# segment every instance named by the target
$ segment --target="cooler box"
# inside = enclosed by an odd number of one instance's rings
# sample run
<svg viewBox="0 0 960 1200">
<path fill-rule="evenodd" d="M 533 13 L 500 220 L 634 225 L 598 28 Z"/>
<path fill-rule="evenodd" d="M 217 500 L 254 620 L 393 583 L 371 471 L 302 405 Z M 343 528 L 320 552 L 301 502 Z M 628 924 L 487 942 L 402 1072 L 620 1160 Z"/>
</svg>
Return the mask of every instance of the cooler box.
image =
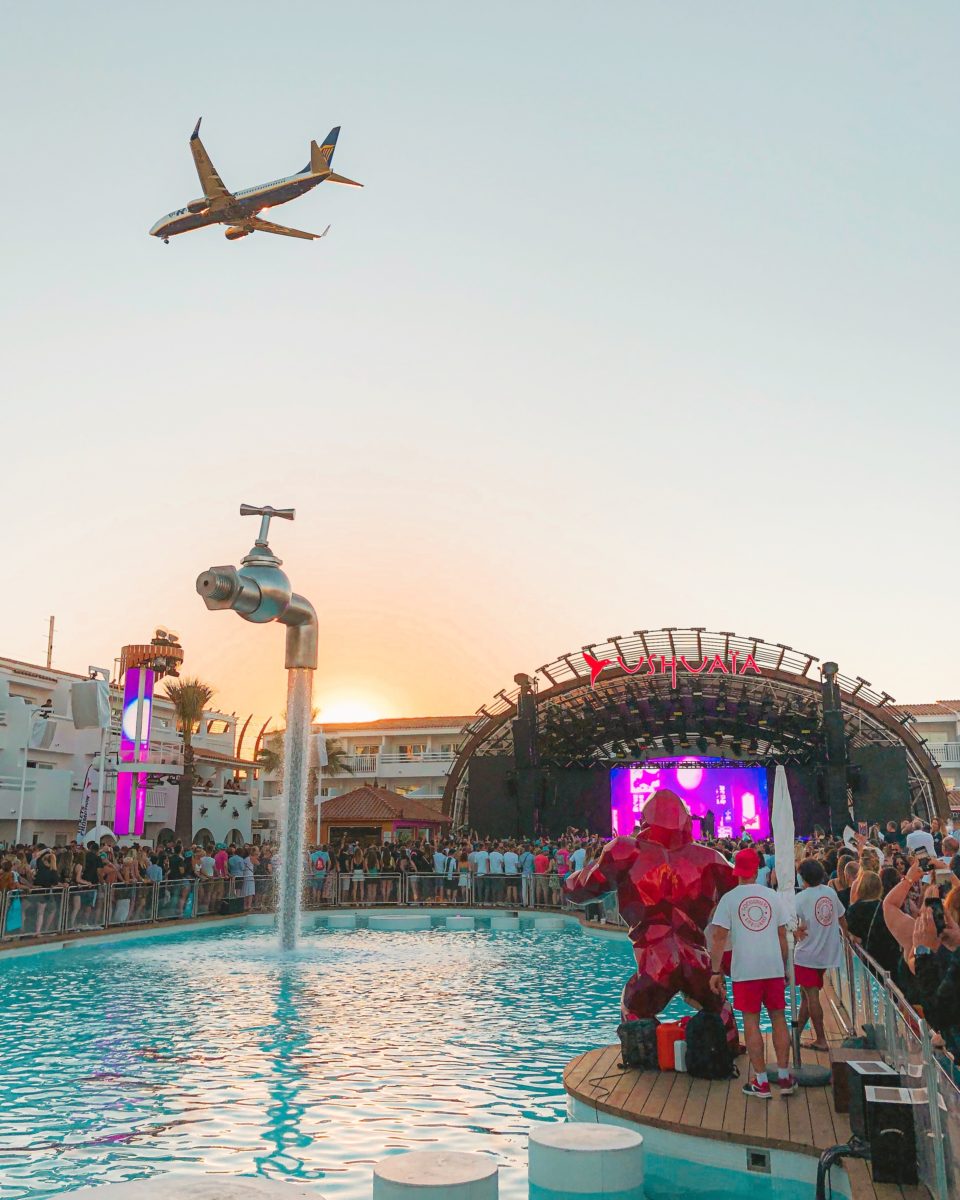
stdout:
<svg viewBox="0 0 960 1200">
<path fill-rule="evenodd" d="M 656 1035 L 657 1043 L 658 1064 L 661 1070 L 675 1070 L 675 1043 L 685 1041 L 686 1022 L 662 1022 L 658 1027 Z"/>
</svg>

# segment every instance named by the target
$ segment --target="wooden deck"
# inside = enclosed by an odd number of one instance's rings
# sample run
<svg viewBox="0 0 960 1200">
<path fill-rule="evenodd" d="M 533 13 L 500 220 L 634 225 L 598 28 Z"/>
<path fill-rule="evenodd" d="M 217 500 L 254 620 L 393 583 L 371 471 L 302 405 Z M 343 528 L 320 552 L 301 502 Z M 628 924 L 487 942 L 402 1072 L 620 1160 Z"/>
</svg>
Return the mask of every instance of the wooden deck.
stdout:
<svg viewBox="0 0 960 1200">
<path fill-rule="evenodd" d="M 611 1046 L 586 1052 L 570 1062 L 564 1072 L 565 1089 L 578 1100 L 602 1112 L 685 1135 L 735 1142 L 753 1147 L 782 1150 L 817 1157 L 825 1149 L 845 1142 L 851 1137 L 848 1117 L 833 1110 L 831 1087 L 800 1088 L 790 1097 L 759 1101 L 745 1096 L 741 1089 L 750 1072 L 746 1055 L 738 1059 L 740 1078 L 727 1081 L 700 1080 L 674 1071 L 619 1069 L 620 1046 Z M 873 1183 L 868 1163 L 850 1158 L 842 1163 L 848 1174 L 855 1200 L 930 1200 L 926 1188 Z M 836 1043 L 843 1037 L 825 991 L 828 1041 Z M 829 1054 L 804 1051 L 804 1062 L 829 1067 Z M 775 1062 L 772 1045 L 767 1034 L 767 1062 Z"/>
</svg>

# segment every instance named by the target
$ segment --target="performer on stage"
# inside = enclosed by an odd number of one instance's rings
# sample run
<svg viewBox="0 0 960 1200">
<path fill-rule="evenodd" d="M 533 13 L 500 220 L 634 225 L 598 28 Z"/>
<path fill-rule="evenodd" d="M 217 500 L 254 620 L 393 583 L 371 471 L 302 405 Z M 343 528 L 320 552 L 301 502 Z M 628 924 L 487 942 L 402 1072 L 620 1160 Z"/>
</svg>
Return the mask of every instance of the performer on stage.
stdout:
<svg viewBox="0 0 960 1200">
<path fill-rule="evenodd" d="M 730 1004 L 710 989 L 711 963 L 703 934 L 719 898 L 737 884 L 730 865 L 718 851 L 693 843 L 691 814 L 683 801 L 670 790 L 658 790 L 644 808 L 642 825 L 636 837 L 618 837 L 607 843 L 598 861 L 567 878 L 564 890 L 571 900 L 581 904 L 616 889 L 620 913 L 629 925 L 629 935 L 634 945 L 637 971 L 625 984 L 621 1002 L 623 1017 L 656 1017 L 678 992 L 697 1007 L 721 1013 L 731 1044 L 740 1041 Z"/>
</svg>

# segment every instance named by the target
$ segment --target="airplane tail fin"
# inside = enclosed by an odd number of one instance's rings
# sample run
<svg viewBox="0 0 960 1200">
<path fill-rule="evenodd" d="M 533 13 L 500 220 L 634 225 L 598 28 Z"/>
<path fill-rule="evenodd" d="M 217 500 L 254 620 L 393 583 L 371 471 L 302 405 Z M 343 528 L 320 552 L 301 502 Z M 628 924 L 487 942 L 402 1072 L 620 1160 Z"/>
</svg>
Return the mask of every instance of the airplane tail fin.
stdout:
<svg viewBox="0 0 960 1200">
<path fill-rule="evenodd" d="M 315 140 L 311 142 L 310 169 L 315 174 L 329 171 L 340 130 L 339 126 L 332 129 L 322 144 L 318 146 Z"/>
</svg>

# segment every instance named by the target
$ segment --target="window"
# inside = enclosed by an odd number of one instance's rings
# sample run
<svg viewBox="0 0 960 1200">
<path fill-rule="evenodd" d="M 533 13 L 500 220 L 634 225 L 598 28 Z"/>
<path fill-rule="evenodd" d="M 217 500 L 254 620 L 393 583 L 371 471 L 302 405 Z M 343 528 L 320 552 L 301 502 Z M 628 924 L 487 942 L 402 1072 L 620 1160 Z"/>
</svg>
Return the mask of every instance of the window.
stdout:
<svg viewBox="0 0 960 1200">
<path fill-rule="evenodd" d="M 410 744 L 403 744 L 398 747 L 398 752 L 401 757 L 410 760 L 418 758 L 425 754 L 427 750 L 426 743 L 414 743 Z"/>
<path fill-rule="evenodd" d="M 450 757 L 454 757 L 455 748 L 453 743 L 441 743 L 440 750 L 441 754 Z"/>
<path fill-rule="evenodd" d="M 207 722 L 207 734 L 214 735 L 220 735 L 228 732 L 230 728 L 230 724 L 226 720 L 220 719 L 214 719 Z"/>
<path fill-rule="evenodd" d="M 376 756 L 378 752 L 379 746 L 375 744 L 358 745 L 360 744 L 354 746 L 354 754 L 357 756 Z"/>
</svg>

